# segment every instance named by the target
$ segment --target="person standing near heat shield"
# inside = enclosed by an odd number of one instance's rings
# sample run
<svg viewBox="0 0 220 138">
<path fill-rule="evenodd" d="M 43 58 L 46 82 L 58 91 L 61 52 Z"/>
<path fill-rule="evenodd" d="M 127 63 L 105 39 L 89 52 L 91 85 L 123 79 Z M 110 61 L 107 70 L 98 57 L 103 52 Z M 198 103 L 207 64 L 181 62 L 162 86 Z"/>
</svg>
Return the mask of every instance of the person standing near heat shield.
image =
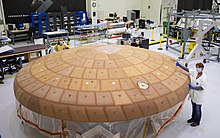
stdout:
<svg viewBox="0 0 220 138">
<path fill-rule="evenodd" d="M 202 114 L 202 109 L 201 109 L 206 91 L 207 80 L 206 76 L 204 72 L 204 65 L 201 63 L 197 63 L 196 66 L 196 71 L 190 70 L 187 68 L 181 65 L 180 63 L 176 62 L 176 66 L 180 67 L 186 71 L 190 73 L 191 80 L 191 84 L 189 84 L 190 91 L 190 95 L 189 95 L 191 99 L 192 107 L 192 114 L 191 119 L 187 120 L 187 123 L 190 123 L 192 127 L 195 127 L 200 125 Z"/>
</svg>

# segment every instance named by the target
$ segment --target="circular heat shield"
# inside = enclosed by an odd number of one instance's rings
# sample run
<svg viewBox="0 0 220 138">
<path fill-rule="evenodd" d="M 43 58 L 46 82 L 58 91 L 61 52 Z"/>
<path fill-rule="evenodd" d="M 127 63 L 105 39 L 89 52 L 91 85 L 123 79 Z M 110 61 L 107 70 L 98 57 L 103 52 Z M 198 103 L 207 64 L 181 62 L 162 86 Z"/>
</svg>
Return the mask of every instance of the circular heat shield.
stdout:
<svg viewBox="0 0 220 138">
<path fill-rule="evenodd" d="M 19 103 L 32 111 L 42 115 L 58 119 L 79 122 L 110 122 L 125 121 L 150 116 L 165 111 L 183 101 L 189 92 L 188 85 L 190 80 L 186 72 L 176 67 L 175 60 L 163 54 L 143 49 L 126 46 L 112 45 L 90 45 L 62 51 L 49 55 L 45 56 L 30 63 L 20 70 L 17 75 L 14 82 L 14 93 Z"/>
</svg>

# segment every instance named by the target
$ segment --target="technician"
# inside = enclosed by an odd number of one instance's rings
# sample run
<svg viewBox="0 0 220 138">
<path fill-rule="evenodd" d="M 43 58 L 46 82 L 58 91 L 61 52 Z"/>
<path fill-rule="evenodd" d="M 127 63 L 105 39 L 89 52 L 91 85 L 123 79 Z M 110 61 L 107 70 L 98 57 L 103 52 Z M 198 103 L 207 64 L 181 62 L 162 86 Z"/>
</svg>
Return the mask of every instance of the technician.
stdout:
<svg viewBox="0 0 220 138">
<path fill-rule="evenodd" d="M 132 32 L 131 33 L 131 28 L 129 28 L 129 25 L 126 25 L 126 29 L 124 33 L 127 34 L 131 34 Z"/>
<path fill-rule="evenodd" d="M 63 42 L 59 42 L 59 40 L 57 44 L 56 44 L 54 49 L 56 52 L 60 51 L 71 48 L 66 44 Z"/>
<path fill-rule="evenodd" d="M 204 73 L 204 65 L 201 63 L 197 63 L 196 66 L 196 71 L 190 70 L 187 68 L 181 65 L 180 63 L 176 62 L 176 66 L 180 67 L 186 71 L 190 73 L 191 80 L 191 84 L 189 84 L 190 91 L 190 95 L 189 95 L 191 99 L 192 107 L 192 114 L 191 119 L 187 120 L 187 123 L 190 123 L 192 127 L 195 127 L 200 125 L 202 115 L 202 111 L 201 108 L 203 103 L 205 91 L 206 89 L 207 80 L 206 79 L 206 75 Z"/>
</svg>

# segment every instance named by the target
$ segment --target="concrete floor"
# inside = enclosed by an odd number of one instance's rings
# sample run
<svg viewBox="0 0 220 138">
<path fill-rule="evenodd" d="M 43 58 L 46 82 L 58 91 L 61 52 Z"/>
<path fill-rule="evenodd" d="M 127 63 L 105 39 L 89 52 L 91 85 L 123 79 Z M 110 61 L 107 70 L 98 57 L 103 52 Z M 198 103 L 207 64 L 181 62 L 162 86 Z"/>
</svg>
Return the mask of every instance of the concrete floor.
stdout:
<svg viewBox="0 0 220 138">
<path fill-rule="evenodd" d="M 203 111 L 202 122 L 200 126 L 195 128 L 190 127 L 190 125 L 186 123 L 186 120 L 190 118 L 191 112 L 191 106 L 190 101 L 187 100 L 185 103 L 182 111 L 178 118 L 167 127 L 165 129 L 158 137 L 159 138 L 216 138 L 220 138 L 220 133 L 218 132 L 220 129 L 220 109 L 218 106 L 220 103 L 220 95 L 217 90 L 220 90 L 220 81 L 219 83 L 220 75 L 220 63 L 214 62 L 209 63 L 205 64 L 205 72 L 207 76 L 208 81 L 206 97 L 202 109 Z M 4 85 L 0 85 L 0 134 L 2 138 L 47 138 L 34 129 L 27 126 L 21 124 L 20 120 L 16 117 L 16 109 L 15 98 L 13 90 L 13 82 L 15 74 L 12 76 L 6 76 L 5 83 Z M 179 54 L 171 50 L 167 51 L 163 50 L 164 51 L 159 51 L 175 58 L 179 57 Z M 155 45 L 150 47 L 150 51 L 151 50 L 157 51 L 159 45 Z M 196 62 L 192 62 L 189 66 L 190 68 L 194 68 Z M 158 39 L 160 35 L 156 35 L 156 39 Z M 147 36 L 151 37 L 149 31 Z M 25 43 L 19 43 L 20 45 Z"/>
</svg>

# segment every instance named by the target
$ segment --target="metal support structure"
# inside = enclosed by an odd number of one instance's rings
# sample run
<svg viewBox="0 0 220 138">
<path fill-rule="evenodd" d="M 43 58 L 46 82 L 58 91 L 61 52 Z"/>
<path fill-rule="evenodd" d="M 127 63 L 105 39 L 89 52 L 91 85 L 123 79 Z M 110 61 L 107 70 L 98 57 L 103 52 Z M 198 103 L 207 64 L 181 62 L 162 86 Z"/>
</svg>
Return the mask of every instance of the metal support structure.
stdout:
<svg viewBox="0 0 220 138">
<path fill-rule="evenodd" d="M 203 36 L 209 32 L 213 27 L 220 26 L 220 22 L 212 21 L 201 20 L 199 23 L 198 36 L 196 40 L 197 44 L 193 49 L 191 52 L 186 58 L 185 62 L 187 62 L 187 63 L 194 60 L 205 59 L 209 59 L 212 55 L 213 54 L 209 51 L 206 51 L 203 47 L 202 45 L 203 41 Z M 217 59 L 219 57 L 218 55 Z M 211 41 L 210 39 L 209 41 Z"/>
<path fill-rule="evenodd" d="M 219 8 L 220 4 L 219 0 L 213 0 L 212 10 L 216 11 L 214 12 L 219 12 Z"/>
<path fill-rule="evenodd" d="M 189 21 L 195 21 L 197 19 L 203 19 L 205 20 L 210 19 L 214 21 L 218 19 L 220 19 L 220 13 L 216 13 L 211 11 L 204 11 L 197 10 L 193 11 L 184 11 L 176 13 L 170 13 L 168 19 L 167 36 L 166 50 L 168 50 L 168 48 L 170 48 L 176 51 L 181 52 L 181 54 L 180 58 L 183 59 L 185 58 L 185 54 L 190 54 L 185 50 L 186 48 L 186 44 L 188 40 L 189 36 L 190 38 L 190 33 L 188 27 L 189 29 Z M 181 50 L 178 49 L 174 47 L 169 45 L 169 41 L 170 27 L 171 17 L 180 18 L 185 19 L 184 26 L 184 28 L 182 30 L 181 40 L 183 41 Z M 195 27 L 194 24 L 193 27 Z"/>
<path fill-rule="evenodd" d="M 169 40 L 170 26 L 170 21 L 171 23 L 170 18 L 170 14 L 168 15 L 168 19 L 167 32 L 167 37 L 166 46 L 166 50 L 168 50 L 169 46 Z"/>
<path fill-rule="evenodd" d="M 187 34 L 188 36 L 187 29 L 188 18 L 186 18 L 184 28 L 182 32 L 183 40 L 183 42 L 181 50 L 180 58 L 183 59 L 184 59 L 186 45 L 187 39 L 188 41 L 188 37 Z"/>
</svg>

